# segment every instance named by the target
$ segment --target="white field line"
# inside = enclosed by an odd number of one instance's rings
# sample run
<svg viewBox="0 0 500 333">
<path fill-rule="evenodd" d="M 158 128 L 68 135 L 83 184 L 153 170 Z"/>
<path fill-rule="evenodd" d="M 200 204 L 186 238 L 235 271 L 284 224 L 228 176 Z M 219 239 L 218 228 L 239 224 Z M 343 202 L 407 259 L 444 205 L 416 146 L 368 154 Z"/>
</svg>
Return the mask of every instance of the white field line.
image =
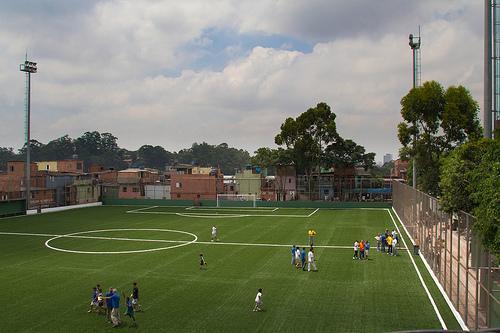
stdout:
<svg viewBox="0 0 500 333">
<path fill-rule="evenodd" d="M 243 217 L 278 217 L 301 218 L 308 218 L 310 215 L 293 215 L 277 214 L 273 215 L 269 214 L 270 215 L 264 214 L 236 214 L 236 212 L 231 214 L 230 213 L 208 214 L 185 213 L 171 212 L 161 212 L 139 211 L 128 211 L 125 213 L 138 214 L 146 214 L 169 215 L 175 215 L 187 217 L 208 218 L 217 218 L 232 217 L 236 218 Z"/>
<path fill-rule="evenodd" d="M 277 207 L 273 209 L 272 212 L 276 211 L 280 208 L 278 207 Z"/>
<path fill-rule="evenodd" d="M 466 325 L 462 317 L 455 307 L 446 293 L 443 287 L 436 276 L 432 270 L 425 257 L 421 252 L 420 256 L 427 270 L 433 279 L 443 297 L 450 308 L 456 319 L 464 331 L 469 331 L 469 329 Z M 398 219 L 403 228 L 413 244 L 415 244 L 415 242 L 408 231 L 405 225 L 402 221 L 400 217 L 393 207 L 392 210 Z"/>
<path fill-rule="evenodd" d="M 415 262 L 411 253 L 412 252 L 408 252 L 408 254 L 413 265 L 415 269 L 421 283 L 433 307 L 439 321 L 441 325 L 444 330 L 447 330 L 447 327 L 435 302 L 417 266 Z M 401 232 L 396 222 L 389 209 L 387 209 L 387 213 L 388 213 L 392 221 L 398 232 L 401 236 L 401 240 L 407 249 L 407 245 Z"/>
<path fill-rule="evenodd" d="M 319 209 L 318 207 L 316 210 L 315 210 L 306 217 L 311 217 L 313 215 L 320 210 Z"/>
<path fill-rule="evenodd" d="M 95 236 L 73 235 L 63 235 L 39 233 L 31 233 L 9 232 L 0 232 L 0 235 L 30 236 L 47 237 L 73 238 L 80 239 L 114 240 L 124 241 L 147 242 L 172 243 L 186 243 L 186 240 L 170 240 L 133 238 L 113 237 Z M 222 242 L 200 241 L 196 241 L 192 244 L 215 245 L 247 246 L 266 247 L 283 247 L 290 248 L 292 244 L 255 243 L 233 242 Z M 317 245 L 313 248 L 338 249 L 352 249 L 352 246 L 332 245 Z"/>
<path fill-rule="evenodd" d="M 43 234 L 27 233 L 5 232 L 0 232 L 0 234 L 5 235 L 10 235 L 33 236 L 52 237 L 69 238 L 86 239 L 109 240 L 129 241 L 142 242 L 150 242 L 171 243 L 184 243 L 189 241 L 162 240 L 156 239 L 130 238 L 114 237 L 95 236 L 73 235 Z"/>
<path fill-rule="evenodd" d="M 186 208 L 186 210 L 201 211 L 224 211 L 228 212 L 235 211 L 236 213 L 241 212 L 272 212 L 275 210 L 265 209 L 250 208 L 248 209 L 238 209 L 210 208 L 202 208 L 188 207 L 190 208 Z"/>
<path fill-rule="evenodd" d="M 366 207 L 351 207 L 347 208 L 335 207 L 321 207 L 321 210 L 374 210 L 385 211 L 389 208 Z M 296 210 L 311 209 L 315 209 L 315 207 L 276 207 L 277 209 L 286 210 Z M 192 206 L 170 205 L 160 205 L 154 207 L 169 208 L 179 208 L 194 207 Z M 133 207 L 133 205 L 102 205 L 102 207 Z M 17 217 L 19 216 L 12 216 L 8 217 L 0 218 L 0 220 L 10 218 Z M 259 209 L 263 209 L 267 207 L 259 207 Z M 273 207 L 269 207 L 270 211 Z M 227 209 L 232 207 L 226 207 Z M 21 217 L 25 215 L 20 215 Z M 213 207 L 216 208 L 218 207 Z M 236 208 L 238 207 L 233 207 Z"/>
<path fill-rule="evenodd" d="M 150 209 L 153 209 L 158 207 L 160 206 L 149 206 L 151 207 L 147 207 L 138 209 L 131 210 L 126 212 L 127 213 L 133 213 L 142 211 Z"/>
</svg>

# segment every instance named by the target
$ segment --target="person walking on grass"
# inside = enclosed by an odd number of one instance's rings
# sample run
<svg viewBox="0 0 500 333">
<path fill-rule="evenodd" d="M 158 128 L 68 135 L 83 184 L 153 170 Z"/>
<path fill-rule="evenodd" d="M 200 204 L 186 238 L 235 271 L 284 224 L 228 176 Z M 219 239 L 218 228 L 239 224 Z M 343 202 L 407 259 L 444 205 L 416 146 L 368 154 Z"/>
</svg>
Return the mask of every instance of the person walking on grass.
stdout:
<svg viewBox="0 0 500 333">
<path fill-rule="evenodd" d="M 207 263 L 202 253 L 200 253 L 200 270 L 202 269 L 206 269 L 207 267 Z"/>
<path fill-rule="evenodd" d="M 217 230 L 216 226 L 213 226 L 212 228 L 211 237 L 211 241 L 213 242 L 218 240 L 217 237 Z"/>
<path fill-rule="evenodd" d="M 98 291 L 96 287 L 93 287 L 92 292 L 91 300 L 89 308 L 90 309 L 86 312 L 91 313 L 97 306 L 97 293 Z"/>
<path fill-rule="evenodd" d="M 397 256 L 398 254 L 397 247 L 398 241 L 396 237 L 394 237 L 392 241 L 392 254 L 393 256 Z"/>
<path fill-rule="evenodd" d="M 262 293 L 263 289 L 259 287 L 258 292 L 255 298 L 255 305 L 253 310 L 254 312 L 258 311 L 262 311 L 261 307 L 262 307 L 263 302 L 262 301 Z"/>
<path fill-rule="evenodd" d="M 311 270 L 311 266 L 313 267 L 313 271 L 317 271 L 317 269 L 315 261 L 314 251 L 312 247 L 311 247 L 308 254 L 308 272 L 312 271 Z"/>
<path fill-rule="evenodd" d="M 387 237 L 387 239 L 388 251 L 387 253 L 391 255 L 392 255 L 392 242 L 393 240 L 392 235 L 389 234 Z"/>
<path fill-rule="evenodd" d="M 106 307 L 106 314 L 107 322 L 111 323 L 111 318 L 112 306 L 110 298 L 112 296 L 113 292 L 113 288 L 110 287 L 108 292 L 105 293 L 105 298 L 104 296 Z"/>
<path fill-rule="evenodd" d="M 297 246 L 293 245 L 291 251 L 292 258 L 291 260 L 291 264 L 294 265 L 295 265 L 295 257 L 296 247 Z"/>
<path fill-rule="evenodd" d="M 370 244 L 368 240 L 367 239 L 365 246 L 365 256 L 368 261 L 369 252 L 370 248 Z"/>
<path fill-rule="evenodd" d="M 306 252 L 305 247 L 303 247 L 301 252 L 301 256 L 302 270 L 305 271 L 306 269 L 306 256 L 307 256 Z"/>
<path fill-rule="evenodd" d="M 353 260 L 358 259 L 360 258 L 358 256 L 359 244 L 357 240 L 354 243 L 353 248 L 354 252 L 353 256 Z"/>
<path fill-rule="evenodd" d="M 120 303 L 120 296 L 116 288 L 114 288 L 112 294 L 109 299 L 110 299 L 112 308 L 111 315 L 111 320 L 113 324 L 113 327 L 118 327 L 121 323 L 120 313 L 119 309 Z"/>
<path fill-rule="evenodd" d="M 301 253 L 300 248 L 298 245 L 296 248 L 295 257 L 296 267 L 298 270 L 301 266 Z"/>
<path fill-rule="evenodd" d="M 130 317 L 133 321 L 131 326 L 137 326 L 137 325 L 134 312 L 134 308 L 132 300 L 131 301 L 130 297 L 126 297 L 126 301 L 127 311 L 123 314 Z"/>
<path fill-rule="evenodd" d="M 142 308 L 140 304 L 139 303 L 139 289 L 136 282 L 133 283 L 132 299 L 131 301 L 135 312 L 143 311 L 142 310 Z"/>
<path fill-rule="evenodd" d="M 359 259 L 362 260 L 364 259 L 365 255 L 365 247 L 364 240 L 361 240 L 359 243 Z"/>
</svg>

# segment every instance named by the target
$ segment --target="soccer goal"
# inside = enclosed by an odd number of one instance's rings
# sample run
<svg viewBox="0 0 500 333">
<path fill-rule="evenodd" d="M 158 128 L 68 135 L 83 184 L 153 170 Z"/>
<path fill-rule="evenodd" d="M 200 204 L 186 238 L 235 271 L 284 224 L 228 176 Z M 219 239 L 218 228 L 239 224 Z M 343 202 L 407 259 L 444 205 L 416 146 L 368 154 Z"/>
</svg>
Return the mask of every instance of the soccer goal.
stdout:
<svg viewBox="0 0 500 333">
<path fill-rule="evenodd" d="M 256 207 L 256 194 L 217 194 L 217 207 Z"/>
</svg>

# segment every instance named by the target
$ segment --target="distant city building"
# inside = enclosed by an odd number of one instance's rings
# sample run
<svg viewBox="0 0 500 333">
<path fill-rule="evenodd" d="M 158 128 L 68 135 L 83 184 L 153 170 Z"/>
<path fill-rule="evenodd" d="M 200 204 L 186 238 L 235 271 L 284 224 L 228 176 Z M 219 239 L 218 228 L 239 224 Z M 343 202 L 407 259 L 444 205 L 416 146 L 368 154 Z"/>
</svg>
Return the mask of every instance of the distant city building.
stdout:
<svg viewBox="0 0 500 333">
<path fill-rule="evenodd" d="M 383 164 L 385 164 L 389 162 L 393 161 L 393 155 L 391 154 L 385 154 L 383 157 Z"/>
</svg>

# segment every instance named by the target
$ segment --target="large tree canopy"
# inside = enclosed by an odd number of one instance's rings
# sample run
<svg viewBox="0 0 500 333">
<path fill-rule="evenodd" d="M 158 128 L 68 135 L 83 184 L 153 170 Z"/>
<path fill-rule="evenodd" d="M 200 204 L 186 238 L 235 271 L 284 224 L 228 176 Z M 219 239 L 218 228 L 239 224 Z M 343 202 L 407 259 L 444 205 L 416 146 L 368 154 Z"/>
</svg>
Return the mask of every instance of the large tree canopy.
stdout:
<svg viewBox="0 0 500 333">
<path fill-rule="evenodd" d="M 455 147 L 471 139 L 478 139 L 481 135 L 481 129 L 477 116 L 479 108 L 477 103 L 466 88 L 460 86 L 456 87 L 452 86 L 445 91 L 441 85 L 435 81 L 426 82 L 420 87 L 412 89 L 401 101 L 401 114 L 404 121 L 398 125 L 398 137 L 403 147 L 400 152 L 403 159 L 415 157 L 417 168 L 417 182 L 419 189 L 434 195 L 439 195 L 439 169 L 441 156 Z"/>
<path fill-rule="evenodd" d="M 451 213 L 461 210 L 471 213 L 477 217 L 477 221 L 474 226 L 481 237 L 484 245 L 500 256 L 500 140 L 481 139 L 481 140 L 468 142 L 457 148 L 444 158 L 441 169 L 442 173 L 440 185 L 442 190 L 441 205 L 444 210 Z"/>
<path fill-rule="evenodd" d="M 336 115 L 326 103 L 320 103 L 315 107 L 309 109 L 300 115 L 295 119 L 291 118 L 287 118 L 281 126 L 281 131 L 275 138 L 275 143 L 286 148 L 278 150 L 279 154 L 274 157 L 267 149 L 261 148 L 256 152 L 259 159 L 264 160 L 267 164 L 269 161 L 292 162 L 296 167 L 298 172 L 302 172 L 306 174 L 310 174 L 319 167 L 328 167 L 335 166 L 341 168 L 345 168 L 362 166 L 368 169 L 374 165 L 375 153 L 366 153 L 365 148 L 357 144 L 352 140 L 348 139 L 344 139 L 338 134 L 335 121 Z"/>
</svg>

